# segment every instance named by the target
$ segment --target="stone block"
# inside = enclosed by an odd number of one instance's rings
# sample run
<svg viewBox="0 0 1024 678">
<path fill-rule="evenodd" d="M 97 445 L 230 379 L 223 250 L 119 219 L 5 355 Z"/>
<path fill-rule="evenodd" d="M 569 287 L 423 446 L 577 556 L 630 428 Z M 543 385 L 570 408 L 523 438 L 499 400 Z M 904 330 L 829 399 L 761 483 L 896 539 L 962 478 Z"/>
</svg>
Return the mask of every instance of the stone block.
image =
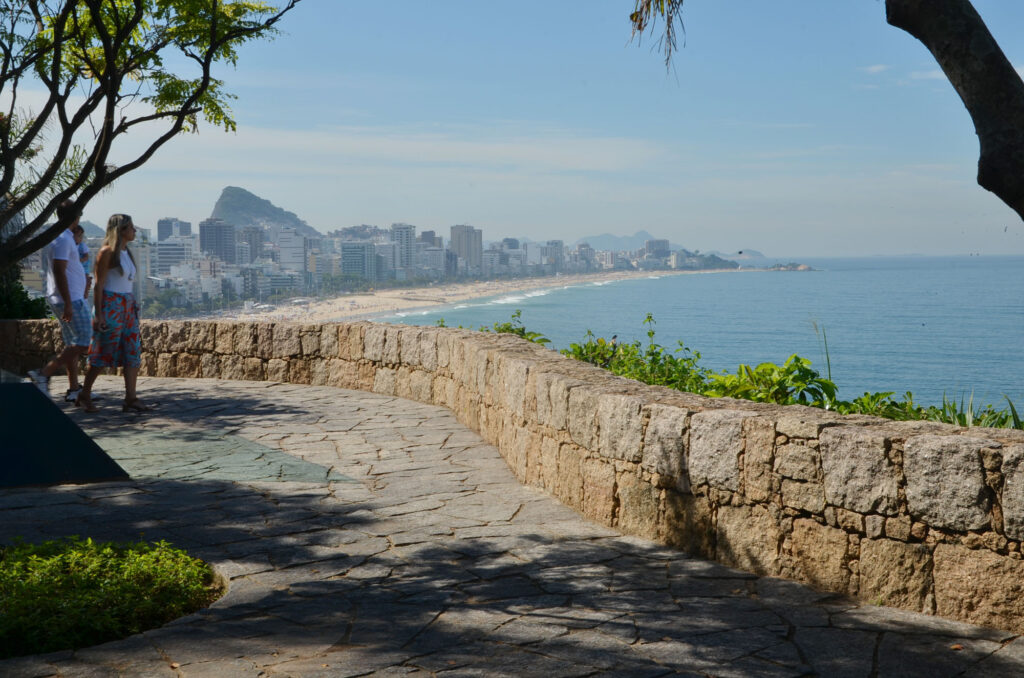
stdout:
<svg viewBox="0 0 1024 678">
<path fill-rule="evenodd" d="M 352 361 L 339 358 L 333 358 L 326 361 L 327 377 L 327 385 L 338 388 L 353 389 L 358 388 L 358 365 Z"/>
<path fill-rule="evenodd" d="M 343 358 L 347 349 L 347 354 L 350 360 L 358 361 L 368 357 L 364 356 L 364 339 L 365 325 L 361 324 L 353 324 L 344 326 L 339 330 L 339 342 L 344 337 L 341 348 Z"/>
<path fill-rule="evenodd" d="M 303 358 L 293 358 L 287 361 L 289 366 L 288 373 L 288 379 L 289 383 L 298 384 L 310 384 L 312 380 L 311 360 Z"/>
<path fill-rule="evenodd" d="M 820 450 L 825 499 L 830 504 L 861 513 L 875 512 L 886 515 L 895 515 L 898 504 L 898 472 L 886 455 L 886 440 L 884 435 L 855 427 L 836 427 L 823 430 L 820 436 Z"/>
<path fill-rule="evenodd" d="M 782 498 L 782 505 L 816 514 L 820 514 L 825 508 L 823 487 L 820 483 L 812 482 L 804 482 L 787 479 L 783 479 L 781 484 Z"/>
<path fill-rule="evenodd" d="M 238 323 L 235 327 L 233 345 L 233 352 L 237 355 L 245 357 L 255 357 L 257 353 L 257 334 L 255 325 L 252 323 Z"/>
<path fill-rule="evenodd" d="M 558 461 L 557 484 L 555 488 L 555 494 L 562 502 L 574 509 L 582 511 L 583 507 L 584 488 L 583 473 L 583 453 L 579 448 L 569 444 L 560 444 L 558 451 Z"/>
<path fill-rule="evenodd" d="M 432 402 L 432 388 L 433 378 L 431 374 L 422 370 L 413 370 L 410 375 L 409 382 L 410 398 L 417 401 L 428 403 Z"/>
<path fill-rule="evenodd" d="M 685 445 L 690 411 L 672 406 L 651 403 L 647 408 L 649 418 L 643 442 L 641 465 L 645 470 L 676 479 L 674 484 L 680 491 L 689 492 L 689 479 L 686 467 Z"/>
<path fill-rule="evenodd" d="M 436 331 L 437 363 L 437 367 L 440 369 L 448 368 L 450 371 L 451 346 L 454 338 L 450 330 L 441 329 Z"/>
<path fill-rule="evenodd" d="M 388 395 L 395 395 L 396 387 L 396 370 L 382 367 L 375 370 L 372 391 L 376 393 Z"/>
<path fill-rule="evenodd" d="M 609 526 L 613 525 L 616 477 L 614 467 L 610 463 L 597 459 L 584 459 L 581 464 L 583 487 L 583 506 L 582 511 L 585 516 L 599 523 Z"/>
<path fill-rule="evenodd" d="M 204 378 L 219 378 L 221 369 L 220 366 L 220 356 L 214 353 L 205 353 L 201 355 L 201 376 Z"/>
<path fill-rule="evenodd" d="M 245 379 L 244 365 L 242 356 L 230 354 L 222 356 L 220 361 L 221 365 L 221 378 L 225 379 L 240 380 Z"/>
<path fill-rule="evenodd" d="M 175 376 L 179 378 L 197 378 L 201 376 L 201 364 L 199 355 L 183 352 L 176 355 L 177 359 L 175 367 Z"/>
<path fill-rule="evenodd" d="M 156 370 L 156 376 L 161 377 L 176 377 L 176 355 L 172 353 L 161 353 L 157 355 Z"/>
<path fill-rule="evenodd" d="M 55 352 L 58 345 L 63 346 L 56 320 L 54 320 L 52 325 L 38 321 L 26 322 L 22 327 L 24 335 L 23 340 L 25 345 L 34 347 L 47 354 Z M 162 322 L 140 321 L 140 339 L 143 349 L 156 353 L 167 352 L 166 331 L 166 324 Z"/>
<path fill-rule="evenodd" d="M 382 360 L 385 364 L 392 365 L 397 365 L 401 363 L 401 341 L 403 328 L 398 326 L 386 326 Z"/>
<path fill-rule="evenodd" d="M 405 326 L 400 328 L 399 356 L 401 364 L 412 367 L 420 366 L 421 363 L 420 352 L 421 345 L 420 340 L 422 329 L 417 326 Z"/>
<path fill-rule="evenodd" d="M 201 354 L 209 353 L 215 351 L 216 347 L 216 324 L 209 322 L 201 322 L 197 321 L 189 324 L 189 337 L 188 342 L 191 350 Z"/>
<path fill-rule="evenodd" d="M 608 458 L 637 462 L 641 462 L 643 435 L 642 400 L 636 397 L 613 394 L 601 394 L 598 398 L 597 412 L 599 425 L 599 437 L 598 450 L 601 455 Z"/>
<path fill-rule="evenodd" d="M 776 520 L 764 506 L 723 506 L 718 509 L 716 531 L 716 556 L 723 564 L 763 575 L 777 575 L 780 571 L 779 547 L 782 540 L 782 533 Z"/>
<path fill-rule="evenodd" d="M 691 485 L 709 485 L 716 488 L 737 491 L 739 487 L 740 473 L 739 460 L 744 448 L 743 431 L 743 419 L 755 416 L 754 412 L 739 410 L 712 410 L 694 414 L 690 421 L 690 436 L 688 466 Z"/>
<path fill-rule="evenodd" d="M 1024 632 L 1024 561 L 1009 558 L 984 549 L 972 550 L 960 545 L 939 544 L 935 547 L 933 572 L 936 610 L 938 615 L 971 623 L 1009 630 L 1018 633 Z"/>
<path fill-rule="evenodd" d="M 526 388 L 529 375 L 529 362 L 518 358 L 499 355 L 495 361 L 496 379 L 493 391 L 494 401 L 510 413 L 521 419 L 525 411 Z"/>
<path fill-rule="evenodd" d="M 902 541 L 908 541 L 911 536 L 911 530 L 912 522 L 909 516 L 899 516 L 886 518 L 885 527 L 885 535 L 890 538 Z"/>
<path fill-rule="evenodd" d="M 272 334 L 273 338 L 273 349 L 272 356 L 279 358 L 289 358 L 301 355 L 302 349 L 300 326 L 290 323 L 280 323 L 274 326 Z"/>
<path fill-rule="evenodd" d="M 744 419 L 743 426 L 744 448 L 743 489 L 746 496 L 753 501 L 761 502 L 768 501 L 772 494 L 772 475 L 776 433 L 775 424 L 772 420 L 764 417 Z"/>
<path fill-rule="evenodd" d="M 424 370 L 432 373 L 438 370 L 437 343 L 439 330 L 432 328 L 422 330 L 419 336 L 419 341 L 420 347 L 419 351 L 421 364 Z"/>
<path fill-rule="evenodd" d="M 847 561 L 848 536 L 845 531 L 820 524 L 815 521 L 806 519 L 796 519 L 793 524 L 791 540 L 793 565 L 799 579 L 821 590 L 843 593 L 850 593 L 851 574 Z"/>
<path fill-rule="evenodd" d="M 234 353 L 234 328 L 233 324 L 227 323 L 215 323 L 215 349 L 217 353 L 225 355 Z"/>
<path fill-rule="evenodd" d="M 182 321 L 167 321 L 165 324 L 166 329 L 164 339 L 164 350 L 169 353 L 179 353 L 186 352 L 191 348 L 190 341 L 189 323 Z"/>
<path fill-rule="evenodd" d="M 320 354 L 320 342 L 321 326 L 316 326 L 306 325 L 301 327 L 299 335 L 302 355 L 308 357 L 318 357 Z"/>
<path fill-rule="evenodd" d="M 376 368 L 375 364 L 371 362 L 361 362 L 356 364 L 358 365 L 359 384 L 357 390 L 373 391 L 373 386 L 375 382 Z"/>
<path fill-rule="evenodd" d="M 979 438 L 952 436 L 923 435 L 910 438 L 905 442 L 904 459 L 904 470 L 906 478 L 906 493 L 910 514 L 933 526 L 962 531 L 980 529 L 989 525 L 990 500 L 986 487 L 980 452 L 984 448 L 998 446 L 997 442 Z"/>
<path fill-rule="evenodd" d="M 541 422 L 557 430 L 568 430 L 569 396 L 573 389 L 584 384 L 585 382 L 555 373 L 537 374 L 536 383 L 536 391 L 538 414 Z M 547 388 L 545 401 L 545 393 L 541 390 Z"/>
<path fill-rule="evenodd" d="M 456 383 L 451 378 L 444 376 L 435 376 L 433 380 L 432 389 L 432 403 L 444 406 L 450 409 L 454 409 L 455 405 Z"/>
<path fill-rule="evenodd" d="M 778 417 L 776 423 L 776 428 L 777 432 L 790 438 L 817 439 L 821 430 L 821 422 L 806 416 L 785 414 Z"/>
<path fill-rule="evenodd" d="M 559 444 L 557 440 L 549 437 L 542 437 L 540 444 L 540 457 L 541 473 L 540 478 L 541 486 L 546 490 L 554 495 L 558 480 L 558 458 Z"/>
<path fill-rule="evenodd" d="M 667 489 L 664 493 L 664 504 L 660 519 L 659 534 L 664 543 L 690 554 L 708 558 L 714 558 L 714 541 L 715 533 L 711 509 L 706 499 L 702 497 L 696 497 L 688 493 Z"/>
<path fill-rule="evenodd" d="M 886 539 L 865 539 L 860 542 L 859 578 L 860 586 L 859 594 L 860 599 L 873 604 L 894 607 L 931 614 L 933 580 L 931 552 L 930 548 L 922 544 L 912 544 Z"/>
<path fill-rule="evenodd" d="M 784 478 L 807 481 L 817 481 L 819 476 L 819 454 L 817 450 L 801 444 L 785 444 L 777 447 L 775 451 L 774 464 L 774 471 Z"/>
<path fill-rule="evenodd" d="M 383 361 L 384 356 L 385 333 L 386 329 L 384 325 L 367 325 L 365 331 L 362 343 L 362 352 L 364 358 L 378 363 Z"/>
<path fill-rule="evenodd" d="M 243 359 L 242 366 L 242 379 L 246 380 L 257 381 L 265 380 L 265 364 L 262 359 L 253 357 L 248 357 Z M 308 381 L 296 382 L 292 383 L 309 383 Z M 291 376 L 294 378 L 294 371 Z"/>
<path fill-rule="evenodd" d="M 256 343 L 255 356 L 265 360 L 274 357 L 274 323 L 259 323 L 255 325 L 256 339 Z"/>
<path fill-rule="evenodd" d="M 616 526 L 623 532 L 649 539 L 658 539 L 658 519 L 661 492 L 658 488 L 642 480 L 635 472 L 624 472 L 619 474 L 616 484 L 618 499 Z"/>
<path fill-rule="evenodd" d="M 325 324 L 320 327 L 320 355 L 325 358 L 332 359 L 341 357 L 340 352 L 339 326 L 333 323 Z"/>
<path fill-rule="evenodd" d="M 310 380 L 310 385 L 321 386 L 328 385 L 328 363 L 326 359 L 319 357 L 309 358 L 310 371 L 311 375 Z"/>
<path fill-rule="evenodd" d="M 869 538 L 876 539 L 881 538 L 885 533 L 885 528 L 886 518 L 878 515 L 869 515 L 864 517 L 864 532 Z"/>
<path fill-rule="evenodd" d="M 597 427 L 596 418 L 599 394 L 597 390 L 585 385 L 581 385 L 571 389 L 568 394 L 568 402 L 567 421 L 569 434 L 575 443 L 586 449 L 594 450 L 598 442 L 596 432 Z"/>
<path fill-rule="evenodd" d="M 1020 540 L 1024 539 L 1024 445 L 1018 444 L 1006 445 L 1003 451 L 1003 460 L 1002 469 L 1004 480 L 1001 500 L 1001 504 L 1005 534 L 1012 539 Z"/>
<path fill-rule="evenodd" d="M 267 380 L 272 381 L 285 383 L 289 382 L 288 360 L 278 358 L 272 358 L 267 361 Z"/>
</svg>

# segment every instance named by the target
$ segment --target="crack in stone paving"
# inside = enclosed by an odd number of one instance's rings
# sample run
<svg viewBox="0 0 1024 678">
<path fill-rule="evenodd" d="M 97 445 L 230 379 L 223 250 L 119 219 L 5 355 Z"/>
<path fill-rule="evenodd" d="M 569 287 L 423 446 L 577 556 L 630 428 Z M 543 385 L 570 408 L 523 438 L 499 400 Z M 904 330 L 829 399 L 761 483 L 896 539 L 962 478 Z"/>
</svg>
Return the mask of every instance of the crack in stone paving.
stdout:
<svg viewBox="0 0 1024 678">
<path fill-rule="evenodd" d="M 1024 676 L 1024 640 L 1009 633 L 907 612 L 863 605 L 783 580 L 756 577 L 588 522 L 541 491 L 518 484 L 496 450 L 464 427 L 445 409 L 380 395 L 329 388 L 245 382 L 140 378 L 140 393 L 164 404 L 155 414 L 129 419 L 110 407 L 94 416 L 69 408 L 70 415 L 133 475 L 131 482 L 0 491 L 0 543 L 19 535 L 34 541 L 74 532 L 105 540 L 166 539 L 211 563 L 230 584 L 228 593 L 208 609 L 137 636 L 94 648 L 0 661 L 2 676 L 353 676 L 411 674 L 449 676 L 890 676 Z M 103 377 L 99 388 L 115 392 L 118 381 Z"/>
</svg>

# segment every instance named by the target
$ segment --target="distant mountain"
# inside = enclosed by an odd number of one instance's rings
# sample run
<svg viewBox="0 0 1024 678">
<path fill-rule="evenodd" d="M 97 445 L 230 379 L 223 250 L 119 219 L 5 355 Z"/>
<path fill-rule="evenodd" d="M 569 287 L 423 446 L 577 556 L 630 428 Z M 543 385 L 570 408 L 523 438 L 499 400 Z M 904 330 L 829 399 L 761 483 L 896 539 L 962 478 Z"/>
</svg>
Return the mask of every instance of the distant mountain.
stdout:
<svg viewBox="0 0 1024 678">
<path fill-rule="evenodd" d="M 596 250 L 627 251 L 637 250 L 643 248 L 647 240 L 660 239 L 646 231 L 641 230 L 630 236 L 617 236 L 610 234 L 604 234 L 596 236 L 590 236 L 577 240 L 574 245 L 585 242 Z M 675 250 L 683 248 L 679 245 L 670 243 L 670 249 Z"/>
<path fill-rule="evenodd" d="M 105 229 L 88 220 L 80 220 L 79 224 L 82 226 L 86 238 L 105 237 Z"/>
<path fill-rule="evenodd" d="M 224 188 L 211 214 L 211 218 L 220 218 L 238 228 L 249 226 L 260 226 L 269 231 L 271 240 L 275 242 L 281 229 L 293 228 L 306 237 L 318 238 L 323 236 L 292 212 L 282 209 L 246 190 L 238 187 L 229 186 Z"/>
</svg>

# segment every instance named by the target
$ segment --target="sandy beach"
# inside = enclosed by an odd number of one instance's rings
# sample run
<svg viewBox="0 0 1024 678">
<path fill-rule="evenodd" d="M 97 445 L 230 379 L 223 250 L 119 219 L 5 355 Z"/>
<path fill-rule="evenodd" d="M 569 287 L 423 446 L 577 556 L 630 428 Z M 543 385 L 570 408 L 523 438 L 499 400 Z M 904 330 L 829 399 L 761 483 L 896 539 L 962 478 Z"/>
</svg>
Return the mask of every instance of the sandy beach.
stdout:
<svg viewBox="0 0 1024 678">
<path fill-rule="evenodd" d="M 328 299 L 312 299 L 281 302 L 271 309 L 258 309 L 251 311 L 233 311 L 220 317 L 229 319 L 267 321 L 289 321 L 315 323 L 360 320 L 398 313 L 456 304 L 470 300 L 533 290 L 656 276 L 702 273 L 711 271 L 610 271 L 584 274 L 570 274 L 510 280 L 498 280 L 452 284 L 440 284 L 414 288 L 391 289 L 346 295 Z"/>
</svg>

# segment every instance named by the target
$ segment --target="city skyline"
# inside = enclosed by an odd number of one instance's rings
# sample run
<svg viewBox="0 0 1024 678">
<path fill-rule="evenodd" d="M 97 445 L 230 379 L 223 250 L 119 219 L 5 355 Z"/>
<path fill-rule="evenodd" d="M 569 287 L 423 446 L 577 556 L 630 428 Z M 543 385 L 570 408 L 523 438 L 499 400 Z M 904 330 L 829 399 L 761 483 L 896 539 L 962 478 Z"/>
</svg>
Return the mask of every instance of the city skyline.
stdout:
<svg viewBox="0 0 1024 678">
<path fill-rule="evenodd" d="M 1024 223 L 976 182 L 977 143 L 970 117 L 926 50 L 915 39 L 885 23 L 883 2 L 824 3 L 801 0 L 782 6 L 745 0 L 729 3 L 686 3 L 686 33 L 668 73 L 650 36 L 639 45 L 629 43 L 629 1 L 492 6 L 456 1 L 432 7 L 396 1 L 385 23 L 374 8 L 306 0 L 282 24 L 283 35 L 272 43 L 248 45 L 241 51 L 237 71 L 220 74 L 236 100 L 237 135 L 210 129 L 175 140 L 149 163 L 88 205 L 85 216 L 102 225 L 110 212 L 128 211 L 147 229 L 167 215 L 197 223 L 206 218 L 223 185 L 239 185 L 298 215 L 321 232 L 357 224 L 407 223 L 443 232 L 452 224 L 472 224 L 490 233 L 541 240 L 554 231 L 569 244 L 583 236 L 647 231 L 690 248 L 726 252 L 753 248 L 773 257 L 891 254 L 1024 253 Z M 1024 45 L 1014 38 L 1024 26 L 1024 5 L 976 0 L 975 5 L 1013 64 L 1024 65 Z"/>
</svg>

